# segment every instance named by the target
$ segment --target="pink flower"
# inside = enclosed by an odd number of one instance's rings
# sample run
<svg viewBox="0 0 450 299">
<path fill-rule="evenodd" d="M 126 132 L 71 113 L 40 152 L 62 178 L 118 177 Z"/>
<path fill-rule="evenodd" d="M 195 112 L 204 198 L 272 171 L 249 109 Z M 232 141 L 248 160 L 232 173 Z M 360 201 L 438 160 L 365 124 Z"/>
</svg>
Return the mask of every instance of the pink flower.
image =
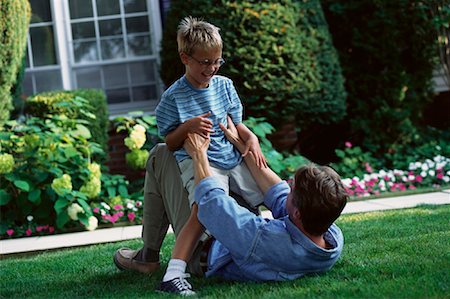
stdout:
<svg viewBox="0 0 450 299">
<path fill-rule="evenodd" d="M 123 206 L 118 204 L 119 205 L 116 205 L 112 208 L 115 210 L 119 210 L 123 209 Z"/>
<path fill-rule="evenodd" d="M 133 222 L 136 216 L 135 213 L 131 212 L 127 214 L 127 216 L 130 222 Z"/>
<path fill-rule="evenodd" d="M 14 230 L 12 229 L 8 229 L 6 232 L 8 236 L 12 236 L 14 234 Z"/>
<path fill-rule="evenodd" d="M 56 229 L 52 226 L 51 225 L 48 229 L 49 233 L 53 233 L 55 230 Z"/>
<path fill-rule="evenodd" d="M 41 232 L 43 229 L 43 227 L 41 226 L 37 226 L 36 229 L 37 232 Z"/>
<path fill-rule="evenodd" d="M 136 207 L 140 207 L 142 204 L 143 203 L 139 201 L 138 200 L 135 204 Z"/>
<path fill-rule="evenodd" d="M 368 173 L 372 173 L 373 171 L 373 170 L 369 163 L 367 162 L 363 165 L 365 165 L 365 168 Z"/>
<path fill-rule="evenodd" d="M 32 232 L 31 229 L 28 228 L 25 233 L 26 233 L 27 236 L 31 236 Z"/>
<path fill-rule="evenodd" d="M 348 141 L 345 142 L 345 147 L 350 148 L 352 147 L 352 144 Z"/>
<path fill-rule="evenodd" d="M 416 188 L 416 187 L 412 185 L 411 184 L 408 188 L 411 190 L 417 189 Z"/>
<path fill-rule="evenodd" d="M 95 213 L 99 213 L 100 209 L 97 207 L 93 209 L 94 214 Z"/>
<path fill-rule="evenodd" d="M 441 179 L 443 179 L 444 176 L 443 173 L 438 173 L 436 176 L 436 178 Z"/>
<path fill-rule="evenodd" d="M 417 175 L 415 179 L 416 181 L 420 183 L 420 182 L 424 181 L 423 180 L 422 176 L 418 175 Z"/>
</svg>

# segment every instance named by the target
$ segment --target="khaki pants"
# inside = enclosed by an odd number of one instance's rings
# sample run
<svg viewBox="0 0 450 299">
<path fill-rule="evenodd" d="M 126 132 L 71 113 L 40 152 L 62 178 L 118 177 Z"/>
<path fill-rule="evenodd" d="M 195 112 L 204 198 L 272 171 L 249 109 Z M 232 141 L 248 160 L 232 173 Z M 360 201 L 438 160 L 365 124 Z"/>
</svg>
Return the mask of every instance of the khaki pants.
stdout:
<svg viewBox="0 0 450 299">
<path fill-rule="evenodd" d="M 172 152 L 168 150 L 166 144 L 156 144 L 150 152 L 146 167 L 146 172 L 144 189 L 143 224 L 142 236 L 145 247 L 154 250 L 159 251 L 170 224 L 171 224 L 176 237 L 190 216 L 190 206 L 188 198 L 188 194 L 183 185 L 180 174 L 180 171 L 175 158 Z M 197 245 L 193 255 L 188 264 L 189 272 L 195 275 L 203 275 L 200 265 L 200 256 L 203 243 L 207 236 L 205 234 Z M 239 204 L 258 214 L 259 210 L 249 205 L 244 201 L 242 197 L 232 194 Z"/>
</svg>

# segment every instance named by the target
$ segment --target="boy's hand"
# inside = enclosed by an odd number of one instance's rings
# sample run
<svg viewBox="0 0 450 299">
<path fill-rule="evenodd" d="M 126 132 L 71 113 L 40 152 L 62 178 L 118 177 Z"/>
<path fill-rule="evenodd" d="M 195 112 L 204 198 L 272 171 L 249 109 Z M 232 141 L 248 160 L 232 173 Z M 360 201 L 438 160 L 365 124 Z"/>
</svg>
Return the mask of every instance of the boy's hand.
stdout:
<svg viewBox="0 0 450 299">
<path fill-rule="evenodd" d="M 201 136 L 206 139 L 209 138 L 209 134 L 214 132 L 215 131 L 211 128 L 213 127 L 213 123 L 208 117 L 210 116 L 211 112 L 209 112 L 204 114 L 190 119 L 183 123 L 188 133 L 195 133 Z"/>
</svg>

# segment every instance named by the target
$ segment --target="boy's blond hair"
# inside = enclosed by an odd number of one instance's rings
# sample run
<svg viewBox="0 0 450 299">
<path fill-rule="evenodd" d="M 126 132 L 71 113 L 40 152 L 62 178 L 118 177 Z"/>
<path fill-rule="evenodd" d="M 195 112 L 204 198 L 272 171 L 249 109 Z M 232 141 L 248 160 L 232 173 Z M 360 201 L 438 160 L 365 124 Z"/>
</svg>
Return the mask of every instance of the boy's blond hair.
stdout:
<svg viewBox="0 0 450 299">
<path fill-rule="evenodd" d="M 188 16 L 183 19 L 178 26 L 177 37 L 178 49 L 179 53 L 183 52 L 188 55 L 192 55 L 197 48 L 216 49 L 222 49 L 222 41 L 221 37 L 219 33 L 219 28 L 209 23 L 199 19 Z"/>
</svg>

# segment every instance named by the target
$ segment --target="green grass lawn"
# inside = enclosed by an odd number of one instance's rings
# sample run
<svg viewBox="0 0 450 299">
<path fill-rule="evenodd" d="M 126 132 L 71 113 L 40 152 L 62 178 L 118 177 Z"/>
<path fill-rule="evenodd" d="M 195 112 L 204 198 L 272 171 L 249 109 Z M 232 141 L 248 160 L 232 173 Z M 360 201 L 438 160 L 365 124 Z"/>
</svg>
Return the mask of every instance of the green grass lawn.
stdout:
<svg viewBox="0 0 450 299">
<path fill-rule="evenodd" d="M 346 243 L 342 257 L 331 271 L 323 275 L 306 277 L 291 282 L 251 283 L 228 282 L 217 279 L 196 278 L 191 280 L 201 297 L 210 298 L 402 298 L 450 298 L 450 205 L 444 206 L 423 206 L 411 209 L 343 215 L 338 222 L 344 233 Z M 150 277 L 145 275 L 117 270 L 112 261 L 112 255 L 117 248 L 124 246 L 138 248 L 142 244 L 140 240 L 129 241 L 47 252 L 24 256 L 3 258 L 0 262 L 0 298 L 162 298 L 171 296 L 155 293 L 154 290 L 163 274 L 163 269 Z M 174 241 L 173 235 L 168 235 L 163 246 L 162 259 L 165 266 L 170 256 L 170 252 Z"/>
</svg>

